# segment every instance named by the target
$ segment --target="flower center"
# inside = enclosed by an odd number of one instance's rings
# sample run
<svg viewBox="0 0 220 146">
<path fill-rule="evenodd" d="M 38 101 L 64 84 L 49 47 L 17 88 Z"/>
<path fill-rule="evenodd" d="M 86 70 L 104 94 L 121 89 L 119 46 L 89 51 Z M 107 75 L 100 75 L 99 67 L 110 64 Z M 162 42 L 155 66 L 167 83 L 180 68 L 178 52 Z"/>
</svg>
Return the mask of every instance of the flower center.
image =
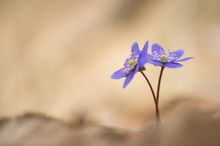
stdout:
<svg viewBox="0 0 220 146">
<path fill-rule="evenodd" d="M 170 59 L 166 56 L 160 56 L 160 58 L 159 58 L 161 62 L 168 62 L 169 60 Z"/>
<path fill-rule="evenodd" d="M 124 65 L 125 67 L 123 70 L 124 73 L 128 73 L 132 70 L 134 69 L 138 62 L 139 55 L 132 55 L 128 58 L 127 58 Z"/>
<path fill-rule="evenodd" d="M 130 59 L 128 62 L 129 69 L 130 68 L 134 68 L 137 63 L 137 61 L 133 59 Z"/>
</svg>

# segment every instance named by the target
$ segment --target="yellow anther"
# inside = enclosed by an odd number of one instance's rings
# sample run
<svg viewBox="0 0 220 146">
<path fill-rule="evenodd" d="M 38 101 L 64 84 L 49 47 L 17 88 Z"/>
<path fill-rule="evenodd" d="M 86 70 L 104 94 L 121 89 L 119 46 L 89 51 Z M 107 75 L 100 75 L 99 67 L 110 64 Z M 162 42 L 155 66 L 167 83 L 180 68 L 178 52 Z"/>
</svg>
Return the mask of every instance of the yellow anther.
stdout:
<svg viewBox="0 0 220 146">
<path fill-rule="evenodd" d="M 136 64 L 137 62 L 133 59 L 132 59 L 128 61 L 129 68 L 133 68 Z"/>
<path fill-rule="evenodd" d="M 165 56 L 161 56 L 160 59 L 160 61 L 164 62 L 168 62 L 169 60 L 169 58 Z"/>
</svg>

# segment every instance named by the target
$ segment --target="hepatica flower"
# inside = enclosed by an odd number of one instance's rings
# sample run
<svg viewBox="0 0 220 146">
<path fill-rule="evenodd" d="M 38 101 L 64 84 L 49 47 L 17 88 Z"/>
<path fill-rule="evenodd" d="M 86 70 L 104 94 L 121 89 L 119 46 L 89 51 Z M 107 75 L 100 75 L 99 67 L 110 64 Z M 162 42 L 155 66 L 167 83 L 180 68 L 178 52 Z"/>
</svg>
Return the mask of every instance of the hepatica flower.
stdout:
<svg viewBox="0 0 220 146">
<path fill-rule="evenodd" d="M 153 44 L 152 47 L 152 54 L 148 54 L 148 42 L 146 42 L 142 50 L 140 52 L 137 42 L 134 42 L 132 46 L 131 51 L 131 55 L 125 60 L 124 67 L 123 67 L 117 71 L 112 74 L 112 79 L 118 79 L 125 78 L 124 85 L 123 83 L 123 88 L 125 88 L 132 80 L 137 72 L 140 72 L 143 76 L 147 82 L 148 84 L 154 100 L 155 108 L 155 115 L 156 125 L 159 125 L 161 120 L 160 119 L 159 98 L 160 100 L 160 89 L 163 72 L 165 68 L 178 68 L 184 66 L 180 63 L 192 59 L 192 57 L 182 58 L 181 58 L 184 54 L 184 50 L 171 51 L 169 50 L 167 51 L 158 44 Z M 152 64 L 156 66 L 161 66 L 161 68 L 158 80 L 156 93 L 154 90 L 151 83 L 146 75 L 145 76 L 144 70 L 145 70 L 144 66 L 147 62 Z"/>
<path fill-rule="evenodd" d="M 127 88 L 126 87 L 132 80 L 137 72 L 144 69 L 144 65 L 145 65 L 148 59 L 148 53 L 147 55 L 148 47 L 148 42 L 146 42 L 141 52 L 140 50 L 137 42 L 134 42 L 131 49 L 131 55 L 125 60 L 124 67 L 113 73 L 111 77 L 113 79 L 120 79 L 124 77 L 125 77 L 125 82 L 124 80 L 123 88 Z"/>
<path fill-rule="evenodd" d="M 156 66 L 160 66 L 170 68 L 178 68 L 183 66 L 183 65 L 179 63 L 185 61 L 192 59 L 192 57 L 189 57 L 181 59 L 184 53 L 184 50 L 171 51 L 169 50 L 167 51 L 158 44 L 153 44 L 152 47 L 152 55 L 149 55 L 149 63 L 150 63 Z"/>
</svg>

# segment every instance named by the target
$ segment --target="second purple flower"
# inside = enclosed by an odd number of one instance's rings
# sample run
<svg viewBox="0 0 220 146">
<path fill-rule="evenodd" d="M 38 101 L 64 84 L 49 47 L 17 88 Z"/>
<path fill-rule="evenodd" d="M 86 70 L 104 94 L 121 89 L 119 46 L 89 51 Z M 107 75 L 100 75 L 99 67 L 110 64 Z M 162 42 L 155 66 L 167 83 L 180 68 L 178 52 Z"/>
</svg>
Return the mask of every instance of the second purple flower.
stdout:
<svg viewBox="0 0 220 146">
<path fill-rule="evenodd" d="M 180 50 L 172 51 L 169 50 L 167 51 L 158 44 L 153 44 L 152 47 L 152 53 L 153 54 L 149 55 L 149 60 L 148 62 L 156 66 L 160 66 L 170 68 L 178 68 L 183 66 L 183 65 L 179 63 L 185 61 L 192 59 L 192 57 L 188 57 L 186 58 L 180 59 L 183 55 L 184 54 L 184 50 Z"/>
</svg>

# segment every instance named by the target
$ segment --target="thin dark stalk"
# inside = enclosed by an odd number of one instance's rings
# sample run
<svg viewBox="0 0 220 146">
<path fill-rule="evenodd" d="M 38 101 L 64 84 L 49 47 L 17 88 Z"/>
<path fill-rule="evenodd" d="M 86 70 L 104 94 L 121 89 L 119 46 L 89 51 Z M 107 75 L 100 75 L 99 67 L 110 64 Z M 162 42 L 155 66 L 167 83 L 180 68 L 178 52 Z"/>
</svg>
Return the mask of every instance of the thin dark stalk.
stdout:
<svg viewBox="0 0 220 146">
<path fill-rule="evenodd" d="M 156 124 L 158 125 L 160 122 L 160 113 L 159 108 L 157 102 L 158 104 L 157 99 L 155 93 L 151 84 L 149 80 L 146 75 L 145 75 L 143 71 L 140 71 L 142 75 L 143 75 L 149 86 L 154 100 L 155 107 L 156 113 L 155 111 L 156 117 Z"/>
<path fill-rule="evenodd" d="M 156 105 L 157 105 L 156 111 L 157 115 L 156 113 L 157 117 L 157 122 L 156 120 L 157 124 L 160 124 L 161 119 L 160 118 L 159 102 L 160 93 L 160 89 L 161 83 L 163 72 L 165 68 L 165 67 L 162 66 L 161 69 L 158 82 L 157 90 L 156 101 L 157 101 Z"/>
<path fill-rule="evenodd" d="M 162 66 L 161 69 L 158 82 L 157 91 L 157 95 L 156 98 L 158 107 L 159 106 L 159 102 L 160 90 L 161 83 L 163 72 L 165 68 L 166 67 Z"/>
</svg>

